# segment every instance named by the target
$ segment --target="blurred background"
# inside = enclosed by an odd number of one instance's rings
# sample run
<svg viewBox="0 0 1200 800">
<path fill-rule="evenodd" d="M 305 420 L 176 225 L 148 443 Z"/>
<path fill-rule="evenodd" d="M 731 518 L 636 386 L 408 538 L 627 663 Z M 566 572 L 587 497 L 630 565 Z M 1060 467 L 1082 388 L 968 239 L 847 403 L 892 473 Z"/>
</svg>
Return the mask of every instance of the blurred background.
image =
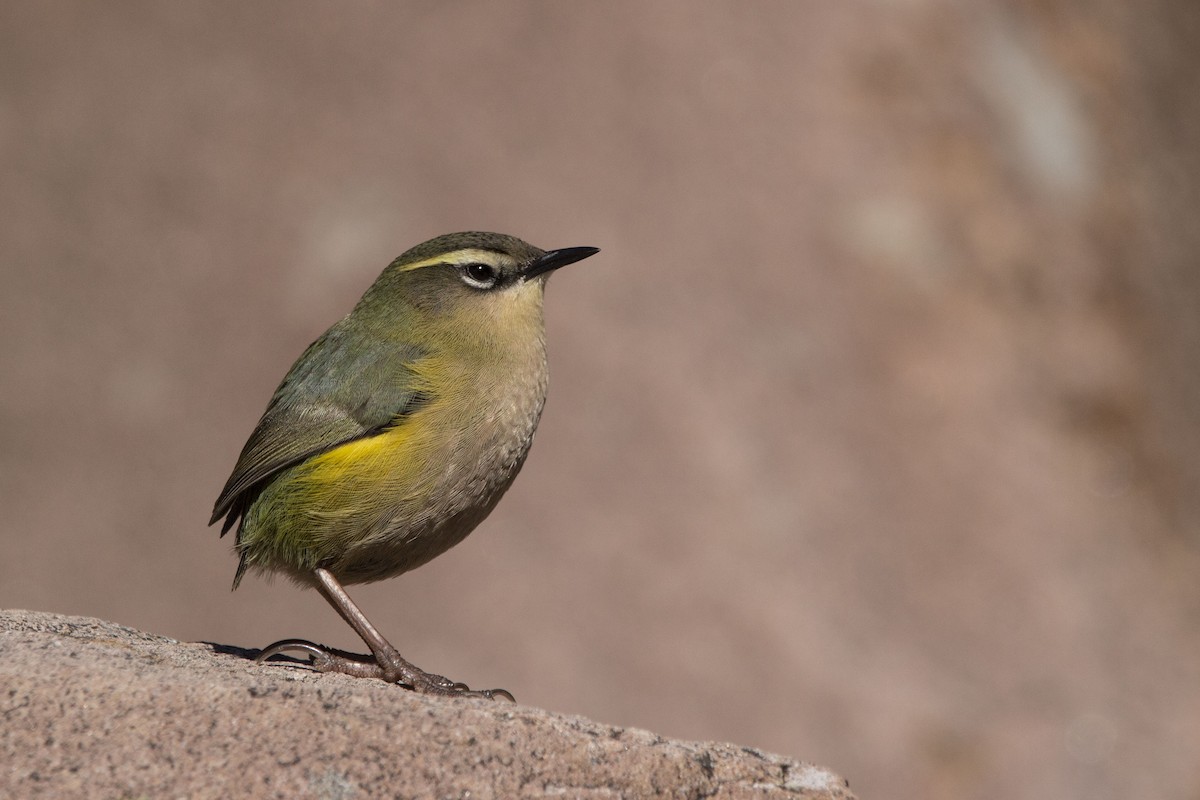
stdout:
<svg viewBox="0 0 1200 800">
<path fill-rule="evenodd" d="M 362 645 L 316 593 L 254 579 L 232 594 L 232 543 L 204 524 L 240 449 L 286 368 L 403 249 L 445 231 L 480 229 L 514 233 L 542 247 L 597 245 L 603 254 L 555 276 L 547 293 L 552 390 L 531 460 L 498 511 L 464 544 L 417 572 L 351 593 L 400 650 L 420 665 L 481 687 L 506 686 L 524 703 L 686 739 L 728 740 L 818 762 L 845 775 L 862 798 L 1200 798 L 1200 226 L 1196 221 L 1200 165 L 1200 7 L 1191 0 L 1018 0 L 707 3 L 616 3 L 3 3 L 0 27 L 0 606 L 96 616 L 172 637 L 254 647 L 294 635 L 358 650 Z"/>
</svg>

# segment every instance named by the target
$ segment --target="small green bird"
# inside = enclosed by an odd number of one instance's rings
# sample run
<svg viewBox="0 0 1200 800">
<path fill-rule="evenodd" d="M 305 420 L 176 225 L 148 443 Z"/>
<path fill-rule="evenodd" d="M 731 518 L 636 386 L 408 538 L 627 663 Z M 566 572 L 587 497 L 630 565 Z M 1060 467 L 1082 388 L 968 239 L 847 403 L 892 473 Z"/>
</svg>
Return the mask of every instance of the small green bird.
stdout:
<svg viewBox="0 0 1200 800">
<path fill-rule="evenodd" d="M 262 651 L 259 661 L 286 651 L 306 651 L 315 669 L 393 681 L 425 693 L 513 697 L 504 690 L 477 691 L 412 666 L 374 627 L 341 586 L 390 578 L 422 565 L 461 541 L 488 515 L 511 484 L 526 458 L 546 398 L 547 374 L 543 316 L 544 287 L 551 271 L 598 253 L 597 248 L 579 247 L 543 251 L 509 235 L 466 231 L 437 237 L 405 252 L 384 270 L 351 312 L 304 350 L 275 392 L 215 504 L 210 525 L 224 517 L 222 536 L 240 519 L 235 545 L 240 560 L 232 586 L 236 589 L 246 571 L 282 573 L 301 585 L 315 586 L 372 650 L 370 657 L 341 652 L 303 640 L 281 640 Z"/>
</svg>

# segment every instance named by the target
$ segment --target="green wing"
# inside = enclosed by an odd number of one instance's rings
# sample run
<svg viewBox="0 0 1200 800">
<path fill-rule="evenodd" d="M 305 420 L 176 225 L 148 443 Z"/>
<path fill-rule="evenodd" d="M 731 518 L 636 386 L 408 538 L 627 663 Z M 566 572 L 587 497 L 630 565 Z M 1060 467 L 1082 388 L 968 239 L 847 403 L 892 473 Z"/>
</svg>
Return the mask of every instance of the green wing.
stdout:
<svg viewBox="0 0 1200 800">
<path fill-rule="evenodd" d="M 384 342 L 347 327 L 342 320 L 306 349 L 279 386 L 258 424 L 245 445 L 233 471 L 216 502 L 210 524 L 225 516 L 221 536 L 235 524 L 274 476 L 293 465 L 352 440 L 374 435 L 426 404 L 432 397 L 421 389 L 412 365 L 425 354 L 421 348 Z"/>
</svg>

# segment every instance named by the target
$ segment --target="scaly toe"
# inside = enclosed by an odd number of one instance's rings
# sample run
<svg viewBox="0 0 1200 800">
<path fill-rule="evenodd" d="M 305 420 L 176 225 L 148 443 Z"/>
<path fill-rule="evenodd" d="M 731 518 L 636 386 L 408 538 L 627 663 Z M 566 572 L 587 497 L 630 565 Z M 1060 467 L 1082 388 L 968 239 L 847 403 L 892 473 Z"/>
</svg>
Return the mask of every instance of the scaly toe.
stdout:
<svg viewBox="0 0 1200 800">
<path fill-rule="evenodd" d="M 479 697 L 489 699 L 503 698 L 515 703 L 515 697 L 505 689 L 471 690 L 467 684 L 453 681 L 445 676 L 425 672 L 406 661 L 396 652 L 385 653 L 381 658 L 345 652 L 302 639 L 286 639 L 274 643 L 263 649 L 254 660 L 261 664 L 275 657 L 291 652 L 305 653 L 308 657 L 308 663 L 289 661 L 292 665 L 302 665 L 322 673 L 339 673 L 357 677 L 375 678 L 400 685 L 418 693 L 451 696 Z"/>
<path fill-rule="evenodd" d="M 336 672 L 356 677 L 385 678 L 384 669 L 370 656 L 362 656 L 337 650 L 305 640 L 297 639 L 287 639 L 275 643 L 262 650 L 255 660 L 262 663 L 275 656 L 290 652 L 304 652 L 310 657 L 306 666 L 322 673 Z"/>
<path fill-rule="evenodd" d="M 408 679 L 404 680 L 404 684 L 409 686 L 415 691 L 422 693 L 453 696 L 479 697 L 489 699 L 502 697 L 515 703 L 515 697 L 505 689 L 473 690 L 465 683 L 453 681 L 443 676 L 418 671 L 419 674 L 410 675 Z"/>
</svg>

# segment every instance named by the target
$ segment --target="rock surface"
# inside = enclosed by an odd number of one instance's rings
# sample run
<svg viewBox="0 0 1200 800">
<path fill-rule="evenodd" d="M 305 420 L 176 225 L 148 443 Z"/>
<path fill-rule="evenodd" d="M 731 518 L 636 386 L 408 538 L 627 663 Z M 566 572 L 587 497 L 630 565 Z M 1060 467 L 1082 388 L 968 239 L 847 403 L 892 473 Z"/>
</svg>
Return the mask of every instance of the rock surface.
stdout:
<svg viewBox="0 0 1200 800">
<path fill-rule="evenodd" d="M 779 798 L 852 798 L 844 779 L 822 768 L 735 745 L 667 740 L 646 731 L 615 727 L 500 701 L 430 698 L 378 682 L 251 662 L 254 651 L 204 643 L 183 643 L 100 620 L 23 611 L 2 611 L 0 619 L 0 796 L 25 798 L 310 797 L 318 798 L 395 797 Z"/>
</svg>

